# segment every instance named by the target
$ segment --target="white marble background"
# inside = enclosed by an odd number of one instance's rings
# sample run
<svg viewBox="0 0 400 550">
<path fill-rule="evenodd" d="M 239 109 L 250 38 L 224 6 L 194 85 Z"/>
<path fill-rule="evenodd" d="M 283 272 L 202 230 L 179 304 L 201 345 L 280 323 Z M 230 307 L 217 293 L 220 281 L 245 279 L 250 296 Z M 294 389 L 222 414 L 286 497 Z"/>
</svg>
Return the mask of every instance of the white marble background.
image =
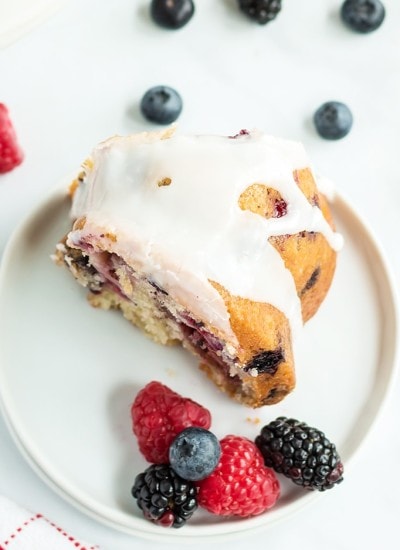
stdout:
<svg viewBox="0 0 400 550">
<path fill-rule="evenodd" d="M 341 0 L 283 0 L 284 8 L 277 20 L 265 27 L 254 26 L 233 10 L 234 0 L 197 0 L 197 14 L 188 26 L 175 33 L 164 32 L 149 21 L 146 0 L 70 0 L 55 15 L 23 37 L 0 50 L 0 100 L 9 107 L 27 158 L 21 167 L 0 179 L 0 255 L 17 222 L 64 176 L 74 170 L 94 144 L 111 134 L 133 132 L 150 127 L 141 119 L 137 105 L 143 92 L 150 86 L 161 83 L 173 85 L 184 97 L 184 110 L 179 121 L 180 132 L 233 134 L 241 128 L 258 127 L 270 133 L 303 141 L 317 169 L 330 177 L 369 223 L 389 261 L 398 287 L 400 276 L 399 232 L 400 186 L 399 154 L 400 142 L 400 1 L 384 0 L 388 15 L 381 29 L 370 35 L 357 35 L 344 28 L 337 15 Z M 400 432 L 398 428 L 400 387 L 397 381 L 391 397 L 346 482 L 307 509 L 261 534 L 217 545 L 222 549 L 235 550 L 251 546 L 283 550 L 296 547 L 323 550 L 395 548 L 398 540 Z M 161 545 L 120 534 L 82 515 L 46 487 L 20 456 L 0 418 L 0 493 L 11 497 L 24 506 L 43 513 L 80 538 L 96 543 L 104 550 L 155 549 Z M 316 135 L 310 121 L 315 108 L 328 99 L 342 100 L 352 108 L 355 121 L 351 134 L 339 142 L 325 142 Z M 0 15 L 7 6 L 6 0 L 0 0 Z"/>
</svg>

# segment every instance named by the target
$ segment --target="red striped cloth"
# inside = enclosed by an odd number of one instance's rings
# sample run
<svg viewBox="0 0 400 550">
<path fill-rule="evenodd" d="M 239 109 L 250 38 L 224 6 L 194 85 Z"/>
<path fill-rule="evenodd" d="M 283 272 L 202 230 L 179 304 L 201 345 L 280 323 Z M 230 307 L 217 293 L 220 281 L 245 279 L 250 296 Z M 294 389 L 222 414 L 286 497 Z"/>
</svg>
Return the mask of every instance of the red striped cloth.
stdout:
<svg viewBox="0 0 400 550">
<path fill-rule="evenodd" d="M 0 495 L 0 550 L 98 550 L 99 547 L 88 544 L 76 538 L 51 521 L 40 514 L 27 511 L 8 499 Z"/>
</svg>

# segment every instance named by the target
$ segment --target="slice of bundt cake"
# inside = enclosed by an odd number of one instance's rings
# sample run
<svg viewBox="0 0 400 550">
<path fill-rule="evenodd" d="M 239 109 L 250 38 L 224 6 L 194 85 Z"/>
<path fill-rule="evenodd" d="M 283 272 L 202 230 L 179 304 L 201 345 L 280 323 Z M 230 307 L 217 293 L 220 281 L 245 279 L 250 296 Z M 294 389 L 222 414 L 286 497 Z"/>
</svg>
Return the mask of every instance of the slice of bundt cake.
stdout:
<svg viewBox="0 0 400 550">
<path fill-rule="evenodd" d="M 114 137 L 100 144 L 83 166 L 83 170 L 71 186 L 73 227 L 57 247 L 56 259 L 67 265 L 78 281 L 89 290 L 89 301 L 96 307 L 121 309 L 125 317 L 161 344 L 181 343 L 200 358 L 201 367 L 219 387 L 241 403 L 254 407 L 278 402 L 295 387 L 295 376 L 292 343 L 303 323 L 317 311 L 331 284 L 341 237 L 335 232 L 327 201 L 317 188 L 305 151 L 300 144 L 244 130 L 234 137 L 198 136 L 179 136 L 170 131 L 162 133 L 145 133 L 124 137 Z"/>
</svg>

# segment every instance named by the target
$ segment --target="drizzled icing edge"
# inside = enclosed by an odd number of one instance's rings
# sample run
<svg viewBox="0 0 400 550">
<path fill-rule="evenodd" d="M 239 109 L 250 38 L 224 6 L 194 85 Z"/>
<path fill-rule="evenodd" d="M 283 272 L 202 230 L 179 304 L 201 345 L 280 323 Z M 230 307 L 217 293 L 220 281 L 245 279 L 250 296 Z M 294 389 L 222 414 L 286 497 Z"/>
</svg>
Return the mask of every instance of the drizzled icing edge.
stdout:
<svg viewBox="0 0 400 550">
<path fill-rule="evenodd" d="M 107 249 L 121 256 L 129 265 L 144 272 L 195 315 L 222 332 L 228 341 L 237 342 L 229 323 L 229 316 L 222 298 L 209 281 L 216 281 L 234 295 L 271 304 L 285 314 L 295 337 L 302 326 L 301 307 L 292 276 L 276 249 L 267 241 L 270 236 L 293 234 L 303 231 L 321 232 L 334 250 L 340 250 L 342 237 L 333 231 L 317 206 L 312 206 L 298 187 L 292 175 L 295 169 L 309 168 L 310 164 L 302 144 L 271 137 L 258 132 L 242 133 L 234 138 L 215 136 L 178 136 L 170 129 L 165 132 L 152 132 L 123 137 L 116 136 L 100 144 L 93 152 L 92 161 L 85 164 L 86 180 L 75 190 L 71 215 L 76 219 L 85 216 L 85 227 L 72 230 L 68 237 L 68 245 L 77 246 L 89 236 L 101 242 L 105 234 L 116 234 L 117 240 L 107 244 Z M 264 184 L 277 190 L 288 204 L 286 216 L 267 219 L 238 207 L 238 200 L 242 192 L 253 183 Z"/>
</svg>

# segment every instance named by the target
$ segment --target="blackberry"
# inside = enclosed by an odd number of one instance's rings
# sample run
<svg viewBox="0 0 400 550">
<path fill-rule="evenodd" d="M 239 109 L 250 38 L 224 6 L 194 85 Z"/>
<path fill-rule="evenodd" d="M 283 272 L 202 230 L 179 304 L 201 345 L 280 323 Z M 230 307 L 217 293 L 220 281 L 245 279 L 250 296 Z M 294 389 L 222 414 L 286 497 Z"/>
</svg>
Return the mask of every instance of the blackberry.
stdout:
<svg viewBox="0 0 400 550">
<path fill-rule="evenodd" d="M 132 495 L 137 501 L 138 506 L 142 510 L 145 517 L 151 521 L 162 526 L 178 528 L 184 525 L 197 508 L 197 489 L 193 483 L 185 480 L 176 474 L 169 465 L 161 464 L 152 464 L 143 472 L 136 476 L 135 482 L 132 488 Z"/>
<path fill-rule="evenodd" d="M 279 417 L 261 429 L 261 433 L 257 436 L 255 443 L 263 455 L 266 466 L 272 468 L 278 473 L 282 473 L 296 484 L 312 490 L 324 491 L 343 481 L 343 465 L 334 444 L 329 441 L 321 431 L 297 420 L 284 417 Z"/>
<path fill-rule="evenodd" d="M 274 19 L 281 10 L 281 0 L 238 0 L 240 10 L 258 23 L 261 24 L 265 24 Z"/>
<path fill-rule="evenodd" d="M 380 0 L 346 0 L 342 5 L 340 14 L 343 22 L 351 29 L 357 32 L 365 34 L 372 32 L 379 28 L 383 22 L 385 17 L 385 8 Z"/>
</svg>

